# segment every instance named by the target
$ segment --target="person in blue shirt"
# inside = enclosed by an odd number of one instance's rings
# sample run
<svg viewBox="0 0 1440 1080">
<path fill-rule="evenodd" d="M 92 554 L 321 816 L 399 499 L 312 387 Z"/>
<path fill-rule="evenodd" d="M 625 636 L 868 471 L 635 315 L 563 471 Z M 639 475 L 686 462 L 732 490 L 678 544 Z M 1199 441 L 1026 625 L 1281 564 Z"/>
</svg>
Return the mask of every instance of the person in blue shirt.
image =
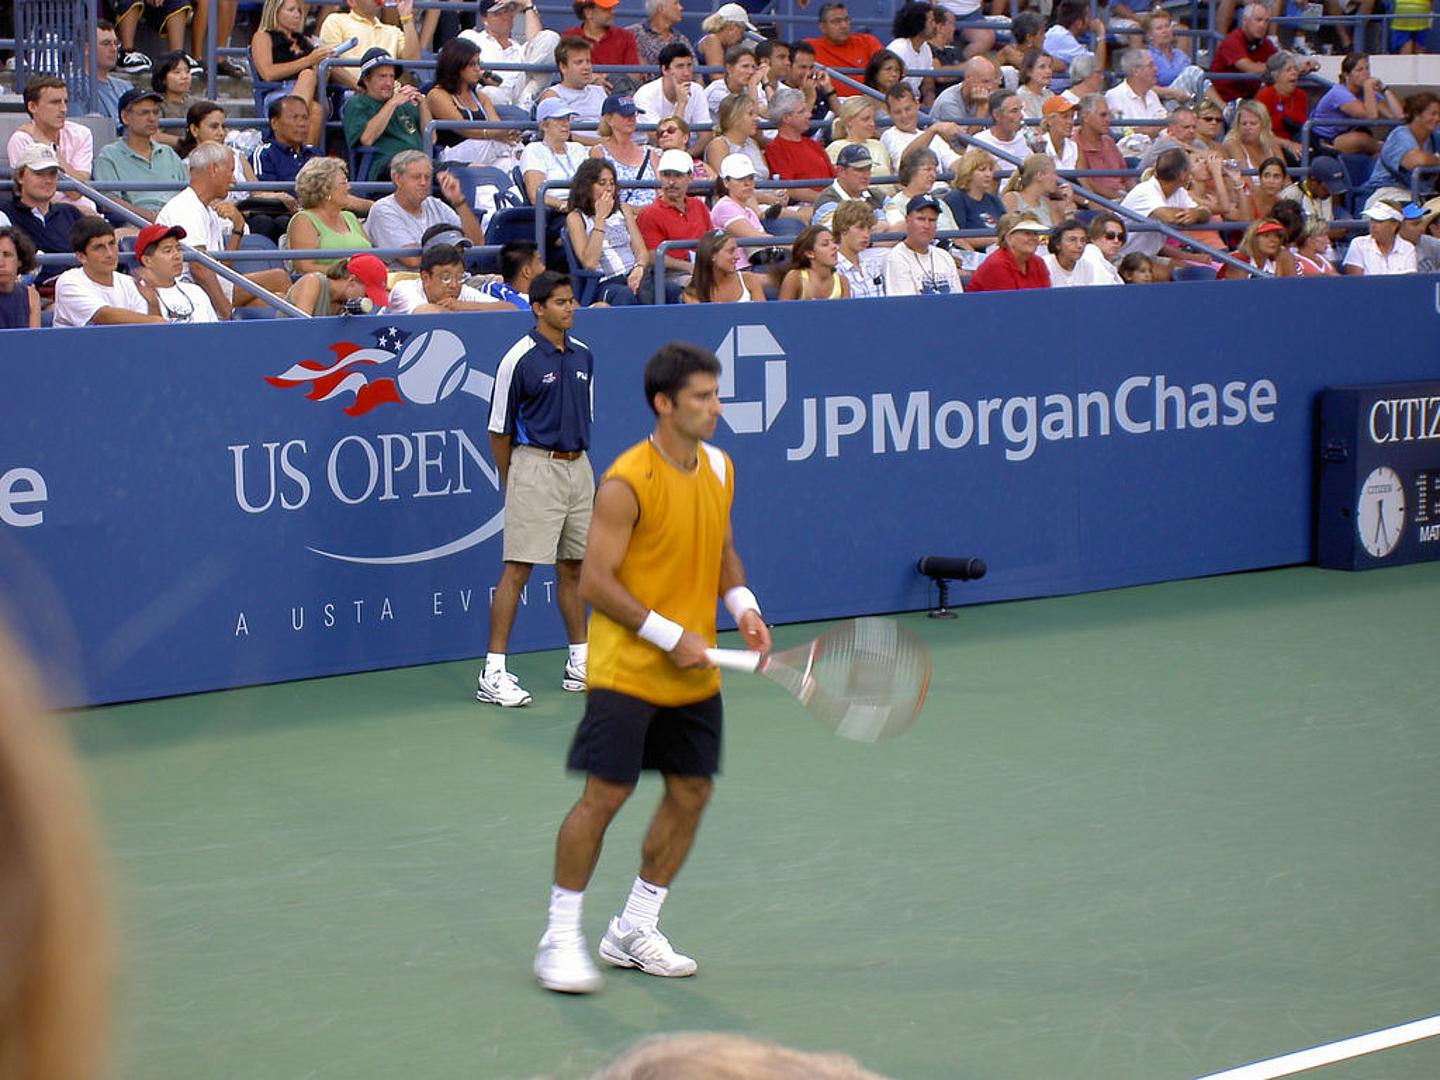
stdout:
<svg viewBox="0 0 1440 1080">
<path fill-rule="evenodd" d="M 595 484 L 587 453 L 593 416 L 594 359 L 587 345 L 570 335 L 576 302 L 569 276 L 546 271 L 529 282 L 530 307 L 536 321 L 534 330 L 517 341 L 503 356 L 496 369 L 488 431 L 504 499 L 503 569 L 491 603 L 488 652 L 477 686 L 476 700 L 506 707 L 526 706 L 533 698 L 506 668 L 506 648 L 519 600 L 535 563 L 556 566 L 556 602 L 566 629 L 570 652 L 560 684 L 565 691 L 585 691 L 588 649 L 583 604 L 578 586 L 589 529 Z"/>
<path fill-rule="evenodd" d="M 1391 130 L 1384 143 L 1371 175 L 1361 189 L 1366 196 L 1366 208 L 1377 202 L 1409 203 L 1412 199 L 1412 181 L 1417 168 L 1440 166 L 1440 137 L 1436 136 L 1440 123 L 1440 98 L 1430 91 L 1422 91 L 1405 98 L 1404 111 L 1406 123 Z M 1431 173 L 1420 181 L 1419 201 L 1423 201 L 1436 186 L 1437 176 Z"/>
<path fill-rule="evenodd" d="M 532 280 L 544 271 L 545 267 L 535 245 L 528 242 L 513 242 L 502 246 L 499 256 L 502 281 L 498 283 L 492 282 L 480 286 L 479 291 L 488 298 L 510 303 L 519 310 L 531 311 L 531 299 L 528 294 Z"/>
<path fill-rule="evenodd" d="M 257 180 L 293 183 L 302 165 L 321 153 L 315 148 L 304 143 L 309 124 L 309 112 L 307 103 L 297 96 L 283 96 L 272 101 L 267 109 L 272 138 L 255 149 L 251 157 L 251 166 Z"/>
</svg>

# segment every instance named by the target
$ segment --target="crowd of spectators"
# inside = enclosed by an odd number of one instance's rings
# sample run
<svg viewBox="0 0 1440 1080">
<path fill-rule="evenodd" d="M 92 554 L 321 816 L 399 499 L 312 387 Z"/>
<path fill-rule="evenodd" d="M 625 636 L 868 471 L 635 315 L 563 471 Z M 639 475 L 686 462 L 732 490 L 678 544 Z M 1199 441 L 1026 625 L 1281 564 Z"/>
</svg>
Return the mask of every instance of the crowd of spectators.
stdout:
<svg viewBox="0 0 1440 1080">
<path fill-rule="evenodd" d="M 316 314 L 396 294 L 404 311 L 513 309 L 509 280 L 523 272 L 513 257 L 491 279 L 455 276 L 486 239 L 487 218 L 512 201 L 546 204 L 551 241 L 522 260 L 591 275 L 590 301 L 615 305 L 667 301 L 748 302 L 1098 285 L 1210 273 L 1222 279 L 1249 276 L 1217 252 L 1278 277 L 1434 271 L 1439 247 L 1440 98 L 1425 90 L 1402 97 L 1374 77 L 1365 53 L 1346 55 L 1334 86 L 1314 81 L 1315 58 L 1280 47 L 1266 5 L 1246 5 L 1207 58 L 1178 47 L 1175 16 L 1161 8 L 1132 20 L 1092 20 L 1085 0 L 1060 0 L 1050 21 L 1021 10 L 1006 33 L 971 24 L 978 5 L 905 3 L 896 9 L 888 40 L 854 30 L 843 2 L 820 3 L 815 37 L 759 41 L 752 14 L 734 2 L 717 7 L 692 45 L 677 0 L 647 0 L 645 20 L 617 26 L 615 0 L 577 0 L 577 25 L 549 29 L 529 0 L 479 0 L 467 29 L 438 11 L 352 0 L 312 25 L 300 0 L 265 0 L 248 51 L 268 130 L 248 141 L 228 128 L 225 108 L 191 94 L 200 67 L 184 49 L 185 3 L 149 7 L 170 51 L 152 61 L 134 47 L 139 4 L 97 31 L 98 85 L 75 88 L 119 124 L 111 142 L 74 117 L 69 87 L 53 76 L 30 77 L 23 92 L 27 118 L 6 143 L 13 195 L 0 208 L 0 326 L 88 323 L 209 320 L 264 301 L 199 260 L 172 261 L 185 249 L 222 254 L 257 236 L 306 254 L 246 278 Z M 102 183 L 118 209 L 59 186 L 61 177 Z M 456 175 L 479 165 L 504 178 L 486 192 Z M 351 192 L 350 171 L 390 190 Z M 634 73 L 598 73 L 596 65 L 630 65 Z M 545 66 L 543 71 L 490 70 L 515 63 Z"/>
</svg>

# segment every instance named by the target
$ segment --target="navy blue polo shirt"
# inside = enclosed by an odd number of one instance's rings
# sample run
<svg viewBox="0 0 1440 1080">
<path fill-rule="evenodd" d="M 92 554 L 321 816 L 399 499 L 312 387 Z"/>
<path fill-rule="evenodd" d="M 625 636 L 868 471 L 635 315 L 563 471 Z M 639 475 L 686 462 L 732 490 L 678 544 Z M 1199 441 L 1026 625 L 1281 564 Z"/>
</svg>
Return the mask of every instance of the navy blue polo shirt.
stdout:
<svg viewBox="0 0 1440 1080">
<path fill-rule="evenodd" d="M 251 157 L 251 166 L 257 180 L 287 182 L 293 182 L 302 166 L 311 159 L 319 155 L 319 151 L 312 147 L 303 146 L 298 149 L 293 149 L 273 139 L 258 146 Z"/>
<path fill-rule="evenodd" d="M 21 203 L 17 197 L 1 204 L 0 208 L 16 227 L 32 241 L 40 253 L 53 254 L 71 254 L 72 250 L 69 237 L 71 228 L 84 214 L 70 203 L 52 200 L 49 213 L 42 216 L 34 209 Z M 64 271 L 64 266 L 41 267 L 37 281 L 47 281 Z"/>
<path fill-rule="evenodd" d="M 513 444 L 566 452 L 588 449 L 593 412 L 593 355 L 586 344 L 567 334 L 564 349 L 557 349 L 536 330 L 515 343 L 498 364 L 491 404 L 489 432 L 512 437 Z"/>
</svg>

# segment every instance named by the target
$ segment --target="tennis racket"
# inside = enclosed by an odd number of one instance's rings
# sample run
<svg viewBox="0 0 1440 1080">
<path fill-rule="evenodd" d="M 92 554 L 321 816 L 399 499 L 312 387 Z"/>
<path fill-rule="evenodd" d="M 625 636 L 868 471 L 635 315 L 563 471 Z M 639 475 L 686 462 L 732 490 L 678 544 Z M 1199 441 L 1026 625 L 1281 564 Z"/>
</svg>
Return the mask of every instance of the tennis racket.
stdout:
<svg viewBox="0 0 1440 1080">
<path fill-rule="evenodd" d="M 901 734 L 911 726 L 919 714 L 927 692 L 931 668 L 929 654 L 919 637 L 890 618 L 859 618 L 840 625 L 808 643 L 776 653 L 760 653 L 742 650 L 706 649 L 706 655 L 717 667 L 760 674 L 790 692 L 826 729 L 851 740 L 871 742 Z"/>
</svg>

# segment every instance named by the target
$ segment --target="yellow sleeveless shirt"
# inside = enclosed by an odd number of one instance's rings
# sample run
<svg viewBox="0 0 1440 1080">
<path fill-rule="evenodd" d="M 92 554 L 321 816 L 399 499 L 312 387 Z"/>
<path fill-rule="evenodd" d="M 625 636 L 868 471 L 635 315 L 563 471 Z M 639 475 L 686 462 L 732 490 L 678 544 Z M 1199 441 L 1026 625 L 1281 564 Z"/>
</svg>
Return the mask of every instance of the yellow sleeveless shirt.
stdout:
<svg viewBox="0 0 1440 1080">
<path fill-rule="evenodd" d="M 617 574 L 620 583 L 644 605 L 714 645 L 720 567 L 733 495 L 733 469 L 725 452 L 702 442 L 697 470 L 688 474 L 667 462 L 648 439 L 623 452 L 600 479 L 620 479 L 634 491 L 640 511 Z M 592 611 L 589 623 L 588 687 L 613 690 L 662 706 L 690 704 L 712 696 L 721 688 L 718 669 L 682 670 L 672 664 L 667 654 L 599 611 Z"/>
</svg>

